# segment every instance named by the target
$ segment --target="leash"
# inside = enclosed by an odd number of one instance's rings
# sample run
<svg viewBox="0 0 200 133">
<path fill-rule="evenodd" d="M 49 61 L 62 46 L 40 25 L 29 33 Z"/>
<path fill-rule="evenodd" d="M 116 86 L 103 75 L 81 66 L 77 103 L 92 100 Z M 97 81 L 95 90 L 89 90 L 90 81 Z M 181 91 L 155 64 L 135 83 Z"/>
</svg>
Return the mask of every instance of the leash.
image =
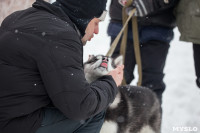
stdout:
<svg viewBox="0 0 200 133">
<path fill-rule="evenodd" d="M 133 17 L 132 20 L 132 26 L 133 24 L 132 28 L 133 34 L 134 43 L 133 46 L 134 44 L 134 49 L 135 53 L 136 63 L 138 66 L 138 73 L 139 77 L 137 85 L 140 86 L 142 85 L 142 63 L 140 49 L 139 39 L 138 28 L 137 17 Z"/>
<path fill-rule="evenodd" d="M 134 9 L 130 12 L 129 16 L 127 15 L 126 14 L 125 8 L 124 7 L 122 11 L 123 21 L 123 26 L 121 30 L 113 42 L 110 49 L 106 55 L 108 56 L 112 56 L 113 53 L 122 35 L 122 33 L 124 33 L 122 39 L 120 47 L 120 54 L 124 57 L 123 64 L 125 60 L 126 48 L 128 32 L 128 23 L 132 17 L 132 24 L 133 38 L 134 42 L 133 46 L 135 51 L 136 64 L 138 65 L 138 73 L 139 77 L 137 85 L 140 86 L 141 86 L 142 82 L 142 66 L 140 50 L 139 39 L 138 32 L 137 17 L 133 17 L 134 12 L 135 14 L 136 9 Z M 123 77 L 122 85 L 126 85 L 125 77 L 124 79 Z"/>
<path fill-rule="evenodd" d="M 125 29 L 128 24 L 128 23 L 132 17 L 136 10 L 137 9 L 133 9 L 130 14 L 128 18 L 123 26 L 123 27 L 113 42 L 109 50 L 106 55 L 107 56 L 112 56 L 113 53 L 121 37 L 121 36 Z"/>
<path fill-rule="evenodd" d="M 138 67 L 138 74 L 139 76 L 137 84 L 139 86 L 141 86 L 142 82 L 142 66 L 141 57 L 140 48 L 138 32 L 137 17 L 133 16 L 132 18 L 132 22 L 133 44 L 134 51 L 135 55 L 136 63 Z M 126 48 L 127 43 L 128 29 L 128 25 L 127 25 L 124 31 L 120 47 L 120 54 L 123 55 L 124 59 L 125 62 Z M 122 13 L 123 20 L 123 24 L 124 24 L 128 17 L 126 13 L 126 8 L 123 8 Z M 122 85 L 126 85 L 125 77 L 122 82 Z"/>
<path fill-rule="evenodd" d="M 126 53 L 126 46 L 127 42 L 128 30 L 128 23 L 126 27 L 124 30 L 120 46 L 120 55 L 124 56 L 123 57 L 123 65 L 125 63 Z M 126 10 L 125 6 L 122 10 L 122 19 L 123 25 L 125 25 L 127 18 L 128 20 L 128 15 L 126 14 Z M 125 77 L 124 77 L 122 81 L 122 85 L 126 85 L 127 83 Z"/>
</svg>

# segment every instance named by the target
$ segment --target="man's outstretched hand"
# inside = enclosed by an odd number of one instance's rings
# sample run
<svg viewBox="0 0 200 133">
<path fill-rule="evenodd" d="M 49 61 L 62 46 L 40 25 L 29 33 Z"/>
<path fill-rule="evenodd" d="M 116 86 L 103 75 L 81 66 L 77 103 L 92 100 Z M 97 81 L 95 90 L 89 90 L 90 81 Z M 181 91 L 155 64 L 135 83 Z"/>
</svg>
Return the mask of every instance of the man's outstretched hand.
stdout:
<svg viewBox="0 0 200 133">
<path fill-rule="evenodd" d="M 123 73 L 124 75 L 123 69 L 124 71 L 124 65 L 119 65 L 121 66 L 117 66 L 117 68 L 116 68 L 109 73 L 108 75 L 111 75 L 116 83 L 118 87 L 120 85 L 121 85 L 123 78 Z"/>
</svg>

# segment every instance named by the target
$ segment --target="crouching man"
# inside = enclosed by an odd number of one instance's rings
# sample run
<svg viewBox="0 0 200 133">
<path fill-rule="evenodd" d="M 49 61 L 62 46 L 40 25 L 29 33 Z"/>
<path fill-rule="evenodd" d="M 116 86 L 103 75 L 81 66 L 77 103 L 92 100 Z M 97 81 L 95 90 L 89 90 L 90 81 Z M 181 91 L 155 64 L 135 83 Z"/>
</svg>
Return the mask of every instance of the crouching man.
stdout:
<svg viewBox="0 0 200 133">
<path fill-rule="evenodd" d="M 0 28 L 0 116 L 0 133 L 98 133 L 102 125 L 104 118 L 104 113 L 107 107 L 114 99 L 118 90 L 116 86 L 120 85 L 123 77 L 123 66 L 118 67 L 107 75 L 90 84 L 86 81 L 83 69 L 83 45 L 94 36 L 92 35 L 98 33 L 98 24 L 102 18 L 102 14 L 106 5 L 106 0 L 58 0 L 54 3 L 50 4 L 42 0 L 37 0 L 31 8 L 13 13 L 4 20 Z"/>
</svg>

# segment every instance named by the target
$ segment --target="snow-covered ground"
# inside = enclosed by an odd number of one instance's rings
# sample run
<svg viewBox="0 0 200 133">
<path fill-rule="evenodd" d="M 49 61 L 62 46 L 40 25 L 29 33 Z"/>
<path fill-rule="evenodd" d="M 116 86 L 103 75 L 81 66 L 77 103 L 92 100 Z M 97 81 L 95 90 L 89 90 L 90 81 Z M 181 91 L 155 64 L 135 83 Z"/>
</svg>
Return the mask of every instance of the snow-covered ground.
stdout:
<svg viewBox="0 0 200 133">
<path fill-rule="evenodd" d="M 163 133 L 169 133 L 173 132 L 173 127 L 181 127 L 179 126 L 188 127 L 194 127 L 198 128 L 198 133 L 200 133 L 200 108 L 199 104 L 200 98 L 200 89 L 196 87 L 195 78 L 194 64 L 193 57 L 193 52 L 192 45 L 189 43 L 181 42 L 180 43 L 179 38 L 180 35 L 176 27 L 175 32 L 175 37 L 171 44 L 171 48 L 170 48 L 166 64 L 165 71 L 166 75 L 164 80 L 165 80 L 167 86 L 163 96 L 163 121 L 162 128 Z"/>
<path fill-rule="evenodd" d="M 162 133 L 189 133 L 193 132 L 196 133 L 200 133 L 200 89 L 196 88 L 195 77 L 193 57 L 193 52 L 191 43 L 179 42 L 179 37 L 180 35 L 176 27 L 174 31 L 175 33 L 175 37 L 171 44 L 165 68 L 165 72 L 166 76 L 165 76 L 164 80 L 167 86 L 163 96 L 163 105 L 162 103 L 163 110 Z M 94 37 L 91 42 L 88 42 L 84 49 L 84 61 L 88 60 L 87 59 L 89 54 L 95 54 L 93 55 L 102 54 L 106 54 L 109 48 L 110 40 L 106 32 L 109 20 L 109 16 L 107 16 L 105 21 L 100 23 L 100 30 L 99 34 Z M 184 127 L 194 131 L 181 131 L 180 127 Z M 137 81 L 133 81 L 133 85 Z"/>
</svg>

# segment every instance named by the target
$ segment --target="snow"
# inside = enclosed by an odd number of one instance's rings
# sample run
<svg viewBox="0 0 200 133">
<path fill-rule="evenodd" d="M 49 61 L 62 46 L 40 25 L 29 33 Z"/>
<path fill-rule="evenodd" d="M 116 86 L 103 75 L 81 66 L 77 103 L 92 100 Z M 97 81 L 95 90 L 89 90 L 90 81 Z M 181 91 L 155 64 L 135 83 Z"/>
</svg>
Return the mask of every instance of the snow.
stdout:
<svg viewBox="0 0 200 133">
<path fill-rule="evenodd" d="M 198 132 L 200 132 L 200 106 L 198 105 L 198 101 L 200 101 L 200 90 L 196 85 L 195 79 L 196 80 L 194 67 L 193 54 L 192 44 L 190 43 L 180 42 L 179 39 L 180 34 L 177 29 L 173 30 L 175 31 L 175 37 L 171 44 L 171 48 L 170 48 L 166 64 L 165 72 L 166 74 L 164 81 L 166 82 L 167 87 L 165 93 L 164 91 L 163 100 L 163 126 L 162 124 L 163 133 L 168 132 L 168 133 L 172 132 L 172 127 L 177 126 L 192 127 L 196 127 L 198 128 Z"/>
<path fill-rule="evenodd" d="M 193 129 L 197 128 L 197 132 L 195 129 L 193 132 L 200 133 L 200 107 L 199 103 L 200 99 L 200 89 L 196 85 L 195 80 L 195 76 L 192 45 L 193 44 L 179 41 L 180 34 L 177 28 L 174 29 L 175 35 L 174 40 L 171 42 L 169 51 L 164 72 L 166 75 L 164 79 L 167 87 L 163 95 L 163 102 L 162 106 L 163 110 L 162 133 L 175 133 L 173 132 L 182 133 L 181 130 L 177 131 L 173 131 L 174 128 L 181 127 L 187 127 Z M 95 54 L 93 55 L 101 54 L 105 55 L 109 49 L 110 39 L 107 35 L 107 28 L 109 21 L 109 16 L 107 16 L 104 22 L 101 22 L 99 28 L 100 32 L 89 42 L 84 47 L 84 61 L 86 61 L 90 55 Z M 182 131 L 185 133 L 189 133 L 193 131 Z M 135 85 L 136 81 L 133 81 L 132 84 Z M 136 74 L 138 72 L 133 72 Z M 108 5 L 107 8 L 108 10 Z"/>
</svg>

